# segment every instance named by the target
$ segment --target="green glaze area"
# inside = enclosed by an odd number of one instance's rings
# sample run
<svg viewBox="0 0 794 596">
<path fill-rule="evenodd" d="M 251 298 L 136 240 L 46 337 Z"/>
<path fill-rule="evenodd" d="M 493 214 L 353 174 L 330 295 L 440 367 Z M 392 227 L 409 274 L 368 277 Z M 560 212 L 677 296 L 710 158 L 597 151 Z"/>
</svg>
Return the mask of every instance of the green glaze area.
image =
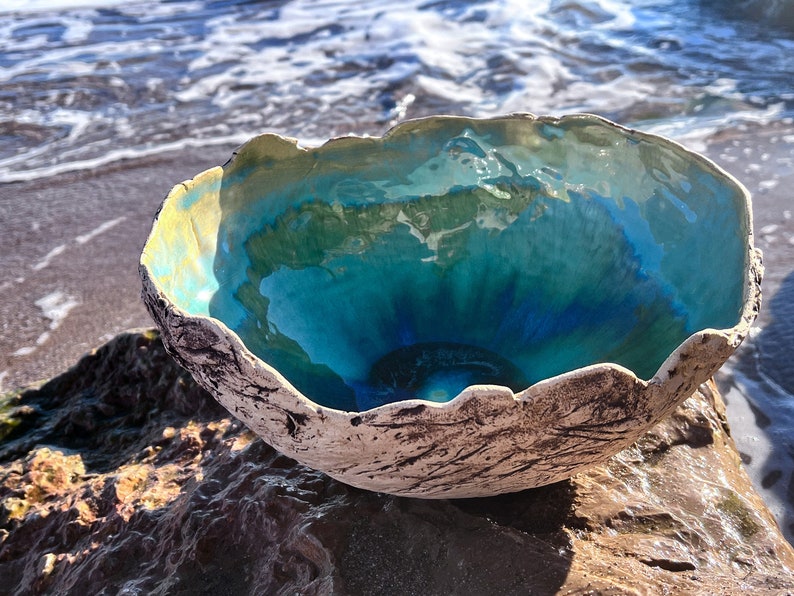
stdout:
<svg viewBox="0 0 794 596">
<path fill-rule="evenodd" d="M 366 389 L 375 362 L 401 347 L 444 341 L 488 350 L 512 362 L 522 374 L 503 384 L 520 391 L 531 383 L 595 362 L 616 361 L 644 376 L 651 377 L 667 354 L 689 335 L 684 309 L 674 303 L 672 293 L 642 271 L 632 248 L 598 200 L 577 198 L 567 203 L 530 192 L 510 206 L 519 212 L 494 207 L 485 217 L 492 195 L 479 189 L 460 189 L 443 197 L 419 198 L 407 203 L 349 207 L 336 211 L 325 203 L 308 203 L 250 237 L 245 246 L 250 263 L 248 280 L 235 297 L 251 314 L 236 330 L 247 346 L 290 378 L 301 379 L 314 376 L 312 363 L 323 363 L 323 383 L 328 383 L 326 366 L 355 390 L 357 408 L 380 404 Z M 503 228 L 489 226 L 495 221 L 512 223 Z"/>
<path fill-rule="evenodd" d="M 502 384 L 518 392 L 534 382 L 597 362 L 617 362 L 648 380 L 672 351 L 692 333 L 707 328 L 731 328 L 737 323 L 742 308 L 749 224 L 744 196 L 738 185 L 704 161 L 673 144 L 621 129 L 592 117 L 572 117 L 561 120 L 436 118 L 405 123 L 381 139 L 344 138 L 307 152 L 274 135 L 254 139 L 214 178 L 167 206 L 171 231 L 180 218 L 195 224 L 181 236 L 175 232 L 146 258 L 159 262 L 154 277 L 173 288 L 172 300 L 186 312 L 214 316 L 235 331 L 252 352 L 281 372 L 299 390 L 320 405 L 358 411 L 411 396 L 444 402 L 472 383 Z M 165 262 L 193 263 L 180 269 L 175 285 Z M 195 241 L 196 228 L 211 230 L 212 242 Z"/>
</svg>

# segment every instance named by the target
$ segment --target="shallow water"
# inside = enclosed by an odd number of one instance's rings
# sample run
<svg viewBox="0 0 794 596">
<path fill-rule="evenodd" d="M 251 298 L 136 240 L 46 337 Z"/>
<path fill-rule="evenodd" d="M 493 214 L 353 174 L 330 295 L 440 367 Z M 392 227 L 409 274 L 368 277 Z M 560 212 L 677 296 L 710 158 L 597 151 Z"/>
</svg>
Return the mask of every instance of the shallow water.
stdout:
<svg viewBox="0 0 794 596">
<path fill-rule="evenodd" d="M 265 129 L 310 141 L 348 132 L 376 134 L 398 119 L 442 112 L 489 115 L 514 111 L 545 113 L 593 111 L 625 123 L 665 126 L 673 119 L 682 138 L 701 125 L 720 126 L 743 119 L 769 119 L 791 111 L 793 106 L 794 38 L 786 28 L 772 29 L 763 21 L 721 16 L 718 2 L 661 0 L 539 1 L 499 0 L 474 2 L 411 0 L 395 12 L 387 1 L 198 1 L 101 3 L 94 0 L 60 0 L 60 10 L 12 10 L 24 2 L 4 3 L 0 20 L 0 181 L 25 179 L 192 143 L 239 141 Z M 33 9 L 50 3 L 32 2 Z"/>
<path fill-rule="evenodd" d="M 790 0 L 746 0 L 726 5 L 715 0 L 474 1 L 408 0 L 397 11 L 385 0 L 191 1 L 6 0 L 0 7 L 0 183 L 23 181 L 175 149 L 241 141 L 265 130 L 296 136 L 306 145 L 343 133 L 378 134 L 402 119 L 438 113 L 485 116 L 514 111 L 560 114 L 585 110 L 674 138 L 697 150 L 707 150 L 754 191 L 759 244 L 765 249 L 768 274 L 765 289 L 769 311 L 752 339 L 722 375 L 735 436 L 761 491 L 772 505 L 790 539 L 794 536 L 794 444 L 793 385 L 788 382 L 792 332 L 786 314 L 794 232 L 783 188 L 794 172 L 794 3 Z M 56 285 L 32 300 L 46 322 L 34 342 L 13 349 L 36 352 L 77 309 L 80 298 Z M 96 221 L 70 239 L 57 242 L 24 266 L 26 272 L 44 272 L 67 252 L 124 227 L 127 214 L 121 211 Z M 68 212 L 47 215 L 6 209 L 0 184 L 0 227 L 36 231 L 46 218 L 57 217 L 68 223 Z M 734 132 L 773 130 L 765 139 L 777 149 L 766 152 L 730 139 Z M 0 286 L 5 292 L 16 283 L 13 272 Z M 17 320 L 3 321 L 4 333 L 13 333 Z M 163 180 L 163 190 L 179 180 Z"/>
</svg>

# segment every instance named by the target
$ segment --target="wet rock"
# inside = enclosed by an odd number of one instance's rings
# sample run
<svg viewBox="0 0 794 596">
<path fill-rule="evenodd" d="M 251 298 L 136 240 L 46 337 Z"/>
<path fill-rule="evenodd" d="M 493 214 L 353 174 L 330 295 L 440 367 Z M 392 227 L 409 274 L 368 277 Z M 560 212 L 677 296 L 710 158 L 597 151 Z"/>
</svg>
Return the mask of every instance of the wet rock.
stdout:
<svg viewBox="0 0 794 596">
<path fill-rule="evenodd" d="M 711 383 L 704 385 L 671 416 L 603 466 L 551 486 L 492 498 L 430 501 L 394 497 L 354 489 L 295 463 L 264 444 L 211 399 L 166 355 L 155 332 L 123 334 L 41 388 L 6 397 L 0 411 L 0 537 L 0 576 L 8 593 L 237 594 L 371 594 L 688 593 L 785 593 L 794 586 L 794 553 L 748 481 L 730 437 L 720 397 Z"/>
</svg>

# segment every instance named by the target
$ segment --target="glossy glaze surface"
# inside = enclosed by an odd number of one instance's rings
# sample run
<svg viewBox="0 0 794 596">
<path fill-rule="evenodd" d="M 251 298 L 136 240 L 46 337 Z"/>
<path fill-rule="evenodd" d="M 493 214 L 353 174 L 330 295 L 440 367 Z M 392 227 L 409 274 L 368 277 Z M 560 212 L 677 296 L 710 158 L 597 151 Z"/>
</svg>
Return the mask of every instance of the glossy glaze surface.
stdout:
<svg viewBox="0 0 794 596">
<path fill-rule="evenodd" d="M 410 397 L 447 402 L 470 384 L 504 385 L 517 392 L 544 379 L 596 363 L 613 362 L 649 380 L 673 350 L 695 331 L 734 327 L 743 305 L 749 222 L 742 188 L 673 143 L 623 129 L 591 116 L 560 119 L 513 117 L 490 119 L 436 118 L 404 123 L 381 139 L 341 138 L 309 151 L 271 134 L 249 141 L 228 165 L 203 174 L 167 202 L 143 256 L 158 283 L 178 308 L 192 315 L 214 317 L 236 333 L 250 351 L 280 372 L 294 387 L 320 405 L 358 412 Z"/>
</svg>

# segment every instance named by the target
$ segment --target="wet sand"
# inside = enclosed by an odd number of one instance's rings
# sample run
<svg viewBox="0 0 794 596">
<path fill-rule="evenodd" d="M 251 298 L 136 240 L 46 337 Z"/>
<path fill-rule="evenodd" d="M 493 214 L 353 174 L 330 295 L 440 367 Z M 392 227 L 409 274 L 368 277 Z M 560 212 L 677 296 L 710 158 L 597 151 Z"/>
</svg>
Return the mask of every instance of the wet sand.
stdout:
<svg viewBox="0 0 794 596">
<path fill-rule="evenodd" d="M 774 123 L 763 127 L 757 126 L 721 134 L 710 142 L 707 154 L 742 181 L 753 195 L 755 243 L 764 253 L 765 276 L 762 284 L 763 300 L 761 311 L 752 334 L 717 375 L 718 384 L 726 402 L 733 437 L 755 486 L 777 519 L 786 538 L 794 544 L 794 316 L 794 205 L 794 126 L 790 123 Z"/>
<path fill-rule="evenodd" d="M 175 184 L 211 166 L 224 163 L 234 148 L 230 146 L 217 146 L 116 163 L 97 171 L 66 174 L 33 182 L 0 185 L 1 226 L 0 245 L 0 322 L 0 393 L 53 376 L 75 363 L 81 355 L 125 329 L 153 325 L 139 298 L 138 257 L 156 211 L 164 195 Z M 741 180 L 753 192 L 756 243 L 765 253 L 764 303 L 758 330 L 717 378 L 728 404 L 733 435 L 757 487 L 772 508 L 789 540 L 794 539 L 794 404 L 785 390 L 794 391 L 794 321 L 787 314 L 794 296 L 794 202 L 790 199 L 794 186 L 794 124 L 778 122 L 719 133 L 708 139 L 705 153 Z"/>
<path fill-rule="evenodd" d="M 120 162 L 93 172 L 76 172 L 33 182 L 13 183 L 0 186 L 0 205 L 3 209 L 0 239 L 0 319 L 3 328 L 0 337 L 0 392 L 14 389 L 52 376 L 74 364 L 81 355 L 125 329 L 153 325 L 140 300 L 140 284 L 137 271 L 139 255 L 155 214 L 163 198 L 173 185 L 207 168 L 227 161 L 234 147 L 218 146 L 165 154 L 132 162 Z"/>
</svg>

